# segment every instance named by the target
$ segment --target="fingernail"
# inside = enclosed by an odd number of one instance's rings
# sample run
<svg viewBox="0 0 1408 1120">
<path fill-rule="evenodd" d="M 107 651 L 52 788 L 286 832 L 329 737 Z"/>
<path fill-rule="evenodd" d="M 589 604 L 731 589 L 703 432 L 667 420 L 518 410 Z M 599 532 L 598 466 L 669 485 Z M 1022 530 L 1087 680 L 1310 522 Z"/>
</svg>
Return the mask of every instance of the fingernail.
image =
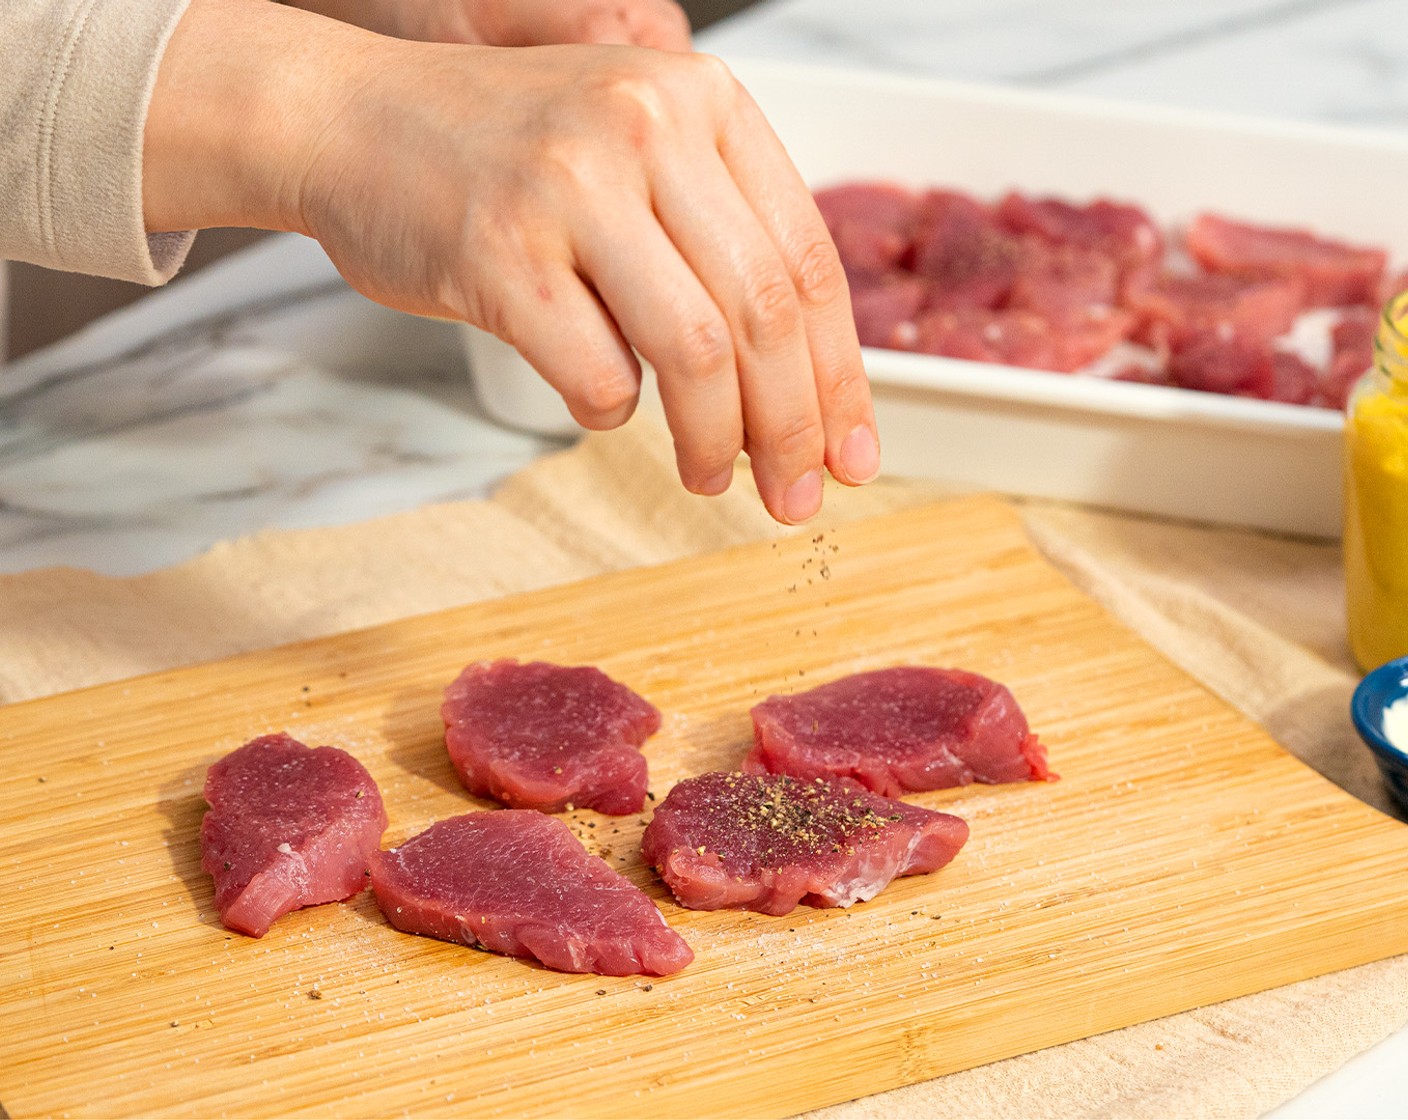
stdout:
<svg viewBox="0 0 1408 1120">
<path fill-rule="evenodd" d="M 795 524 L 808 520 L 820 510 L 822 499 L 822 478 L 819 470 L 812 470 L 805 474 L 791 485 L 785 493 L 783 501 L 783 512 L 788 521 Z"/>
<path fill-rule="evenodd" d="M 874 436 L 869 428 L 863 425 L 855 428 L 844 438 L 840 451 L 841 463 L 850 481 L 858 483 L 869 482 L 878 475 L 880 467 L 880 458 L 878 445 Z"/>
<path fill-rule="evenodd" d="M 734 474 L 734 468 L 730 466 L 700 485 L 696 492 L 704 496 L 717 496 L 728 490 L 733 480 Z"/>
</svg>

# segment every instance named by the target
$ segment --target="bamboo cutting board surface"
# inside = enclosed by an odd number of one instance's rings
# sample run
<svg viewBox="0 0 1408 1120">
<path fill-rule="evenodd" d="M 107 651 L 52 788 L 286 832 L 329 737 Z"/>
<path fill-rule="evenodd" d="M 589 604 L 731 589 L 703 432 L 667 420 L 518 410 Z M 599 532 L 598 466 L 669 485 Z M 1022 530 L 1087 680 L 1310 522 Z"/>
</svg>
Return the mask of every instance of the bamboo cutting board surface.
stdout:
<svg viewBox="0 0 1408 1120">
<path fill-rule="evenodd" d="M 1406 951 L 1408 830 L 1329 785 L 1079 594 L 1031 549 L 1010 506 L 978 498 L 447 612 L 0 709 L 0 1100 L 11 1115 L 785 1115 Z M 597 664 L 662 708 L 665 727 L 646 747 L 656 798 L 684 775 L 736 765 L 751 741 L 750 704 L 856 671 L 907 662 L 966 667 L 1008 683 L 1047 745 L 1061 781 L 937 792 L 912 799 L 968 818 L 973 838 L 948 869 L 896 882 L 875 900 L 844 911 L 801 908 L 785 917 L 679 910 L 636 852 L 643 818 L 566 814 L 581 839 L 648 891 L 698 954 L 691 968 L 668 979 L 577 977 L 393 931 L 370 897 L 293 913 L 257 942 L 222 929 L 198 858 L 202 782 L 209 763 L 252 736 L 284 728 L 310 744 L 334 743 L 356 754 L 379 782 L 391 819 L 388 846 L 445 816 L 484 806 L 460 789 L 443 748 L 438 696 L 465 662 L 502 656 Z"/>
</svg>

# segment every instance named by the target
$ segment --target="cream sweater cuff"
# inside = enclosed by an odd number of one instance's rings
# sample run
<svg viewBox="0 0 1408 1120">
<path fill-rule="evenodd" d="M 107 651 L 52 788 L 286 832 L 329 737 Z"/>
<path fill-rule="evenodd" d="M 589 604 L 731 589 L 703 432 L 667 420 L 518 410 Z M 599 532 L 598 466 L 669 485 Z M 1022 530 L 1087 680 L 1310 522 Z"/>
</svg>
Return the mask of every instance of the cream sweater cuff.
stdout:
<svg viewBox="0 0 1408 1120">
<path fill-rule="evenodd" d="M 5 0 L 0 5 L 0 257 L 153 285 L 167 282 L 183 264 L 193 233 L 146 234 L 142 203 L 143 129 L 161 55 L 189 0 Z"/>
</svg>

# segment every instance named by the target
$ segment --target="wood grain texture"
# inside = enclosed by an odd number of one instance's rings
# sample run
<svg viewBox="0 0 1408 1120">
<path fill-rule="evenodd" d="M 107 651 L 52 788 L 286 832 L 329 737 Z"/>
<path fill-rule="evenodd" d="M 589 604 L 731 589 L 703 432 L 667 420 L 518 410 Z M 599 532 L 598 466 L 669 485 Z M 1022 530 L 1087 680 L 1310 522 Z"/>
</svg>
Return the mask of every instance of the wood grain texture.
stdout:
<svg viewBox="0 0 1408 1120">
<path fill-rule="evenodd" d="M 994 499 L 969 500 L 582 583 L 0 709 L 0 1006 L 0 1100 L 12 1115 L 757 1115 L 795 1112 L 1407 951 L 1408 830 L 1329 785 L 1079 594 L 1031 550 L 1010 507 Z M 967 817 L 973 839 L 948 869 L 895 883 L 877 899 L 845 911 L 800 909 L 787 917 L 681 911 L 637 856 L 643 818 L 566 814 L 577 835 L 651 894 L 698 954 L 690 969 L 664 981 L 573 976 L 393 931 L 369 896 L 286 916 L 259 942 L 223 930 L 198 858 L 205 767 L 250 736 L 277 730 L 351 750 L 379 781 L 391 818 L 387 844 L 479 803 L 460 789 L 442 745 L 439 692 L 468 660 L 505 656 L 597 664 L 662 708 L 666 723 L 646 749 L 657 798 L 683 775 L 736 765 L 750 743 L 750 704 L 855 671 L 906 662 L 966 667 L 1008 683 L 1049 748 L 1060 782 L 952 790 L 913 798 Z"/>
</svg>

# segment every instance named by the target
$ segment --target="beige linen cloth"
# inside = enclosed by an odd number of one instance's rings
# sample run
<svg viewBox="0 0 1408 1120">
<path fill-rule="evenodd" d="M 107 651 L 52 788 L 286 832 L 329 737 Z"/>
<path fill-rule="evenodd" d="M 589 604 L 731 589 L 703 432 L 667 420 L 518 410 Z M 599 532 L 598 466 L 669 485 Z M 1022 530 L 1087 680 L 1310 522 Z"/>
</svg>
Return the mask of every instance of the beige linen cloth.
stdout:
<svg viewBox="0 0 1408 1120">
<path fill-rule="evenodd" d="M 178 567 L 120 581 L 69 568 L 0 577 L 0 701 L 9 702 L 640 565 L 656 563 L 786 532 L 767 519 L 741 471 L 738 485 L 720 500 L 685 494 L 675 479 L 668 435 L 640 419 L 619 433 L 590 437 L 570 451 L 541 460 L 507 482 L 492 501 L 446 504 L 351 526 L 316 531 L 268 532 L 226 544 Z M 1370 760 L 1348 724 L 1346 709 L 1354 678 L 1343 647 L 1340 572 L 1337 547 L 1027 502 L 1020 505 L 1032 540 L 1057 567 L 1174 661 L 1263 725 L 1283 744 L 1336 781 L 1381 807 L 1388 806 Z M 867 1117 L 1251 1117 L 1274 1107 L 1408 1021 L 1408 958 L 1396 958 L 914 1085 L 814 1113 L 830 1120 Z M 822 524 L 911 507 L 942 496 L 930 485 L 883 481 L 854 492 L 830 486 Z"/>
</svg>

